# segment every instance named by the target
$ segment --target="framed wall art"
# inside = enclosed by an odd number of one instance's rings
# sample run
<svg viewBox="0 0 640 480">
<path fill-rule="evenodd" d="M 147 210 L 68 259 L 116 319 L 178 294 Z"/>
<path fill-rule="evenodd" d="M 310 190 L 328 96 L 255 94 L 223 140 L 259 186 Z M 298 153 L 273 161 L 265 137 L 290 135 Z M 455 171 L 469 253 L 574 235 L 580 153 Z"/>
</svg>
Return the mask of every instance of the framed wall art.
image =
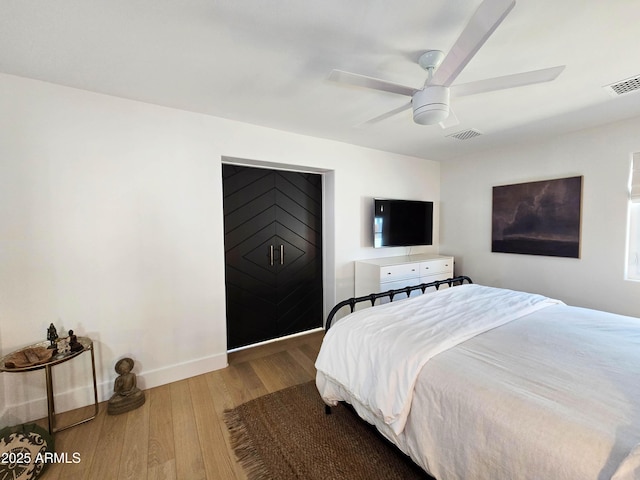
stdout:
<svg viewBox="0 0 640 480">
<path fill-rule="evenodd" d="M 493 187 L 492 226 L 492 252 L 512 253 L 577 258 L 580 256 L 580 240 L 582 176 L 540 181 Z"/>
</svg>

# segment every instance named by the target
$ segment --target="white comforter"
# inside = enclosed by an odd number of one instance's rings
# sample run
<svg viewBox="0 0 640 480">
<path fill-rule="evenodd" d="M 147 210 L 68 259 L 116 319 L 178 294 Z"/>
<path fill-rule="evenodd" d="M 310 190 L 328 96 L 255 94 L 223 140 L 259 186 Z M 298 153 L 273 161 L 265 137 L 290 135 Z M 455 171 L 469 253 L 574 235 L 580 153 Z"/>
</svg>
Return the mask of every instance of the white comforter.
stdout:
<svg viewBox="0 0 640 480">
<path fill-rule="evenodd" d="M 424 364 L 436 355 L 481 333 L 558 302 L 543 296 L 471 284 L 447 289 L 437 292 L 356 312 L 341 320 L 327 332 L 316 362 L 316 369 L 333 382 L 348 389 L 361 404 L 383 419 L 396 435 L 403 431 L 410 408 L 415 382 Z M 324 389 L 323 398 L 328 405 L 335 405 L 341 398 L 339 393 Z"/>
<path fill-rule="evenodd" d="M 340 399 L 351 403 L 362 417 L 371 423 L 427 471 L 440 480 L 640 480 L 640 319 L 558 304 L 534 311 L 516 320 L 477 335 L 433 357 L 418 373 L 409 413 L 403 431 L 397 434 L 379 413 L 374 411 L 351 394 L 351 387 L 338 383 L 319 370 L 317 380 L 320 393 L 329 405 Z M 365 371 L 366 363 L 377 369 L 377 358 L 370 359 L 355 347 L 338 355 L 337 363 L 349 368 L 356 362 L 358 371 Z M 383 389 L 389 389 L 383 376 L 373 372 L 374 381 Z M 463 287 L 454 288 L 425 296 L 447 297 Z M 327 333 L 328 338 L 332 330 L 351 317 L 344 317 Z M 356 312 L 360 317 L 375 309 Z M 379 336 L 374 333 L 367 333 L 372 338 Z M 413 300 L 401 301 L 409 305 Z"/>
</svg>

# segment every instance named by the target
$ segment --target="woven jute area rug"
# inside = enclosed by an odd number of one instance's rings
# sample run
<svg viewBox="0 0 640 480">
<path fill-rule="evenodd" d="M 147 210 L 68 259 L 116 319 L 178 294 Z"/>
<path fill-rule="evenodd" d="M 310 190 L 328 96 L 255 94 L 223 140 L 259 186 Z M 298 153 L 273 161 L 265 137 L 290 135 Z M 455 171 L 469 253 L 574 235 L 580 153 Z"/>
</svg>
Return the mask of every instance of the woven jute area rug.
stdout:
<svg viewBox="0 0 640 480">
<path fill-rule="evenodd" d="M 291 480 L 296 479 L 313 480 L 344 479 L 353 480 L 432 479 L 407 457 L 377 433 L 375 429 L 362 420 L 349 408 L 341 404 L 333 408 L 330 415 L 324 414 L 324 405 L 313 381 L 270 394 L 248 402 L 225 412 L 225 421 L 230 431 L 232 445 L 236 455 L 250 480 L 265 479 Z"/>
</svg>

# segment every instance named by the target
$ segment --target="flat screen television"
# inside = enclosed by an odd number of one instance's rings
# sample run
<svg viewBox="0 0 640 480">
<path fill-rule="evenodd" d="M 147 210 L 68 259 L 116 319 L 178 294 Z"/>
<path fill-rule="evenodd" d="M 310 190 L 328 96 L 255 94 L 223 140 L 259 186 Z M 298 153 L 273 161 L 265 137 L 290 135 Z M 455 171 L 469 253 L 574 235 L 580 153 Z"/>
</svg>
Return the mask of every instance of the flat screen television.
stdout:
<svg viewBox="0 0 640 480">
<path fill-rule="evenodd" d="M 405 246 L 432 245 L 433 241 L 433 202 L 425 201 L 378 199 L 374 199 L 374 248 Z"/>
</svg>

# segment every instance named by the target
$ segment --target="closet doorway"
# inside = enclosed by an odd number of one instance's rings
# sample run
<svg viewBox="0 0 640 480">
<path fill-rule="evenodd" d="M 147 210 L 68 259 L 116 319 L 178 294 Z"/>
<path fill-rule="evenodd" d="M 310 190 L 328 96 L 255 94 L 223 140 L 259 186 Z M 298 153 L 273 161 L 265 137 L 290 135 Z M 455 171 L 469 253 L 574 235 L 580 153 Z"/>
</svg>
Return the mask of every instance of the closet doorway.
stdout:
<svg viewBox="0 0 640 480">
<path fill-rule="evenodd" d="M 322 276 L 322 176 L 318 174 L 222 164 L 225 247 L 226 300 L 227 322 L 227 348 L 232 349 L 316 328 L 322 326 L 323 303 Z"/>
</svg>

